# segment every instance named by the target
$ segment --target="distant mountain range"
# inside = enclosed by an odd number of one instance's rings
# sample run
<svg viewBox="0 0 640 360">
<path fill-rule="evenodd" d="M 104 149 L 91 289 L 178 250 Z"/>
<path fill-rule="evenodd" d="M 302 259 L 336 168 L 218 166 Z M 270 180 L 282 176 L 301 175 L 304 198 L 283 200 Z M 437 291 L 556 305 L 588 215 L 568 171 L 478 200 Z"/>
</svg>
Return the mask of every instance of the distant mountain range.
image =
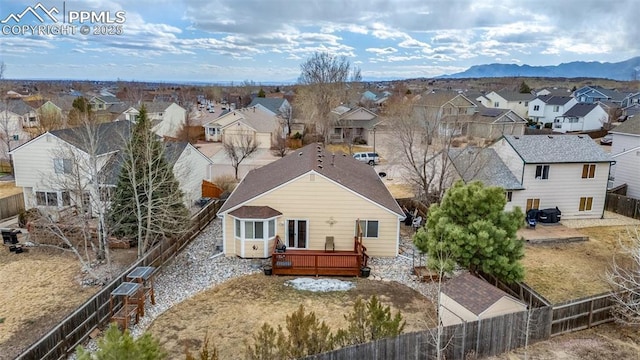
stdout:
<svg viewBox="0 0 640 360">
<path fill-rule="evenodd" d="M 640 56 L 618 63 L 584 62 L 580 61 L 560 64 L 553 66 L 538 66 L 507 64 L 500 64 L 476 65 L 463 72 L 437 77 L 440 78 L 476 78 L 499 77 L 542 77 L 565 78 L 603 78 L 622 81 L 636 80 L 640 79 Z"/>
</svg>

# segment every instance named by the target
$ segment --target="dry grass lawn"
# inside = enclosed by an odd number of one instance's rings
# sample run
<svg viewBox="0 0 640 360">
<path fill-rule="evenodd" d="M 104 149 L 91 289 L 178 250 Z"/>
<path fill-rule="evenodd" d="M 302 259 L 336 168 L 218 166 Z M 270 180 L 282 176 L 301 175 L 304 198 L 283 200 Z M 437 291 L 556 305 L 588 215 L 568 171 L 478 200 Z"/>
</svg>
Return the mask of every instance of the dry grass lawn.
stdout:
<svg viewBox="0 0 640 360">
<path fill-rule="evenodd" d="M 0 198 L 6 197 L 12 195 L 22 193 L 22 188 L 20 187 L 16 187 L 14 182 L 0 182 Z"/>
<path fill-rule="evenodd" d="M 394 282 L 385 282 L 363 279 L 342 278 L 342 280 L 355 281 L 356 289 L 342 292 L 319 293 L 299 290 L 284 285 L 285 281 L 295 277 L 278 277 L 259 274 L 234 279 L 199 294 L 172 308 L 155 320 L 148 330 L 162 345 L 169 353 L 169 358 L 174 359 L 184 358 L 184 349 L 186 345 L 193 352 L 198 350 L 206 333 L 219 350 L 222 359 L 237 359 L 243 357 L 244 341 L 251 341 L 253 336 L 266 321 L 273 326 L 285 325 L 285 317 L 297 309 L 300 304 L 304 305 L 307 313 L 312 311 L 333 330 L 347 326 L 343 316 L 352 310 L 353 304 L 358 297 L 366 299 L 376 294 L 385 305 L 391 306 L 393 314 L 399 310 L 407 323 L 405 332 L 422 330 L 435 325 L 435 308 L 429 300 L 414 290 Z"/>
<path fill-rule="evenodd" d="M 41 337 L 65 317 L 99 290 L 99 287 L 84 287 L 80 285 L 79 280 L 81 273 L 79 263 L 71 253 L 51 248 L 30 248 L 27 253 L 17 254 L 8 251 L 8 246 L 3 246 L 0 250 L 0 316 L 0 360 L 13 359 L 23 350 Z M 120 256 L 121 250 L 113 257 L 124 262 L 132 260 L 130 255 Z"/>
<path fill-rule="evenodd" d="M 553 303 L 557 303 L 583 297 L 600 294 L 610 289 L 604 279 L 604 274 L 619 246 L 618 239 L 629 240 L 628 226 L 605 226 L 601 227 L 582 228 L 578 230 L 591 238 L 588 242 L 542 245 L 526 245 L 524 263 L 526 269 L 525 282 Z"/>
</svg>

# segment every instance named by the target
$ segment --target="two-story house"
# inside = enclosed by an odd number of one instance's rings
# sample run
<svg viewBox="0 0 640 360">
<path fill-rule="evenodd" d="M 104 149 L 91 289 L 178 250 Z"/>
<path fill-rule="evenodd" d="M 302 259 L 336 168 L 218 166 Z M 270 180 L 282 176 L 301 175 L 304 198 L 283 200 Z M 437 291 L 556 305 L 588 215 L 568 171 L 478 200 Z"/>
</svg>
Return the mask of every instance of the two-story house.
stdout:
<svg viewBox="0 0 640 360">
<path fill-rule="evenodd" d="M 552 124 L 556 117 L 560 116 L 577 103 L 576 99 L 570 96 L 541 95 L 529 102 L 528 111 L 528 118 L 537 123 L 542 125 L 547 124 Z"/>
<path fill-rule="evenodd" d="M 22 144 L 30 139 L 30 133 L 23 129 L 31 124 L 37 124 L 38 114 L 35 109 L 21 99 L 5 99 L 0 102 L 0 155 L 8 160 L 8 151 Z"/>
<path fill-rule="evenodd" d="M 222 142 L 231 142 L 238 141 L 239 137 L 249 136 L 255 140 L 259 148 L 264 148 L 268 149 L 272 147 L 276 138 L 283 135 L 283 124 L 280 118 L 265 110 L 259 106 L 253 106 L 255 107 L 232 110 L 204 124 L 205 136 L 205 141 Z"/>
<path fill-rule="evenodd" d="M 80 128 L 73 128 L 49 131 L 18 147 L 11 152 L 13 159 L 16 185 L 23 188 L 25 208 L 36 208 L 55 217 L 62 211 L 81 204 L 84 209 L 92 209 L 100 197 L 110 193 L 108 189 L 114 186 L 121 168 L 119 165 L 124 144 L 130 136 L 132 125 L 130 121 L 118 121 L 98 124 L 94 129 Z M 200 198 L 202 181 L 211 179 L 211 161 L 190 144 L 167 143 L 164 155 L 173 168 L 174 173 L 185 196 L 184 201 L 187 206 L 191 206 L 194 200 Z"/>
<path fill-rule="evenodd" d="M 616 187 L 624 184 L 628 185 L 626 195 L 640 200 L 640 116 L 635 116 L 630 118 L 610 131 L 613 137 L 611 153 L 616 164 L 612 166 L 613 186 Z"/>
<path fill-rule="evenodd" d="M 621 93 L 613 89 L 607 89 L 600 86 L 584 86 L 574 91 L 573 96 L 581 103 L 595 103 L 599 101 L 604 101 L 609 100 L 620 105 L 627 94 Z"/>
<path fill-rule="evenodd" d="M 603 107 L 596 103 L 577 103 L 561 115 L 554 119 L 553 129 L 554 131 L 563 133 L 570 132 L 579 132 L 599 130 L 609 121 L 609 115 Z"/>
<path fill-rule="evenodd" d="M 489 100 L 489 107 L 504 109 L 509 109 L 513 111 L 521 117 L 525 119 L 527 118 L 528 112 L 529 102 L 535 98 L 535 95 L 528 93 L 521 93 L 513 91 L 504 90 L 492 91 L 484 96 Z"/>
<path fill-rule="evenodd" d="M 118 120 L 128 120 L 136 123 L 139 111 L 143 104 L 146 109 L 148 118 L 152 125 L 152 131 L 159 136 L 170 138 L 176 138 L 181 130 L 182 130 L 186 120 L 186 110 L 180 106 L 173 102 L 145 102 L 141 105 L 130 107 L 118 116 Z"/>
<path fill-rule="evenodd" d="M 369 143 L 370 134 L 379 121 L 377 115 L 371 111 L 362 107 L 357 107 L 352 109 L 344 106 L 339 106 L 330 113 L 333 119 L 330 131 L 329 138 L 332 143 L 341 143 L 345 142 L 350 143 Z"/>
<path fill-rule="evenodd" d="M 489 147 L 494 150 L 502 161 L 520 183 L 523 190 L 513 191 L 506 206 L 507 210 L 517 206 L 526 211 L 533 208 L 541 209 L 558 207 L 562 212 L 562 219 L 597 218 L 603 217 L 606 193 L 612 159 L 610 155 L 603 151 L 589 136 L 577 135 L 530 135 L 518 136 L 506 135 Z"/>
<path fill-rule="evenodd" d="M 290 116 L 291 106 L 288 100 L 283 98 L 269 98 L 255 97 L 247 107 L 250 108 L 254 106 L 260 106 L 263 110 L 268 112 L 275 116 L 275 115 L 284 116 Z"/>
</svg>

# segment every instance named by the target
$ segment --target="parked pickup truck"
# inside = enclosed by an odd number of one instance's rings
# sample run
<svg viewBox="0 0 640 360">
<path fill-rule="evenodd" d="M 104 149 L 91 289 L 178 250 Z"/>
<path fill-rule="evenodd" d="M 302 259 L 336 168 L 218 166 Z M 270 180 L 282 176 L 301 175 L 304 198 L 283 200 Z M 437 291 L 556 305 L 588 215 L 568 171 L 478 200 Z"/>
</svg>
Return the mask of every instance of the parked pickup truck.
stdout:
<svg viewBox="0 0 640 360">
<path fill-rule="evenodd" d="M 379 156 L 377 153 L 373 152 L 358 152 L 353 154 L 353 156 L 356 160 L 367 163 L 370 165 L 374 165 L 379 163 Z"/>
</svg>

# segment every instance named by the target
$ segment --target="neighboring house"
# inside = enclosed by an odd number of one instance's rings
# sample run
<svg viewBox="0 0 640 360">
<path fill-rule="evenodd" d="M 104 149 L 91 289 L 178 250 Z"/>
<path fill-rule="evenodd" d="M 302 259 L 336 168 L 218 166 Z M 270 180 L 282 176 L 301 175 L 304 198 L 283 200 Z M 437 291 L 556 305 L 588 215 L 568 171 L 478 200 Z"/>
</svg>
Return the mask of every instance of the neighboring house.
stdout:
<svg viewBox="0 0 640 360">
<path fill-rule="evenodd" d="M 179 133 L 182 129 L 186 120 L 186 110 L 175 103 L 171 102 L 143 102 L 146 109 L 148 118 L 151 122 L 152 126 L 152 131 L 159 136 L 163 137 L 174 138 L 178 137 Z M 123 112 L 118 118 L 120 120 L 128 120 L 136 123 L 141 105 L 134 107 L 130 107 Z"/>
<path fill-rule="evenodd" d="M 389 98 L 392 94 L 388 91 L 383 91 L 379 93 L 367 90 L 361 94 L 360 103 L 367 107 L 371 110 L 375 110 L 377 108 L 381 107 Z"/>
<path fill-rule="evenodd" d="M 404 213 L 377 174 L 374 168 L 342 153 L 330 153 L 320 144 L 310 144 L 291 153 L 281 159 L 251 171 L 246 175 L 218 212 L 223 224 L 223 249 L 226 256 L 238 256 L 244 258 L 265 258 L 270 256 L 275 237 L 279 236 L 289 248 L 313 250 L 324 250 L 326 236 L 332 236 L 335 240 L 335 250 L 353 250 L 356 233 L 356 223 L 359 219 L 363 233 L 363 241 L 369 256 L 397 256 L 399 250 L 400 222 L 404 217 Z"/>
<path fill-rule="evenodd" d="M 616 103 L 621 104 L 627 95 L 626 93 L 621 93 L 613 89 L 607 89 L 600 86 L 584 86 L 574 91 L 573 96 L 577 99 L 579 103 L 595 103 L 599 101 L 604 101 L 609 100 Z"/>
<path fill-rule="evenodd" d="M 8 152 L 13 149 L 24 143 L 30 139 L 30 133 L 24 130 L 25 124 L 37 124 L 37 112 L 30 106 L 21 99 L 8 99 L 0 101 L 0 155 L 4 160 L 8 159 Z"/>
<path fill-rule="evenodd" d="M 331 114 L 333 118 L 332 126 L 329 130 L 329 140 L 333 143 L 369 143 L 373 129 L 378 122 L 378 118 L 376 114 L 371 111 L 361 107 L 350 109 L 344 106 L 340 106 L 333 110 Z"/>
<path fill-rule="evenodd" d="M 562 219 L 599 218 L 603 216 L 606 193 L 612 159 L 587 135 L 528 135 L 518 136 L 506 135 L 490 146 L 520 183 L 524 190 L 513 191 L 511 200 L 504 209 L 509 210 L 516 206 L 526 211 L 532 208 L 559 208 L 562 213 Z"/>
<path fill-rule="evenodd" d="M 108 110 L 111 105 L 123 103 L 122 101 L 114 96 L 109 95 L 105 96 L 94 96 L 89 99 L 89 103 L 92 110 L 97 111 L 104 111 Z"/>
<path fill-rule="evenodd" d="M 526 311 L 526 305 L 519 300 L 513 297 L 483 280 L 478 278 L 467 272 L 466 272 L 449 280 L 442 286 L 442 290 L 439 295 L 439 302 L 441 309 L 441 317 L 442 325 L 446 326 L 475 321 L 512 313 L 516 313 Z"/>
<path fill-rule="evenodd" d="M 608 123 L 609 119 L 609 115 L 599 104 L 591 103 L 577 103 L 564 113 L 554 119 L 553 129 L 554 131 L 563 133 L 570 132 L 578 132 L 593 131 L 602 129 L 604 125 Z"/>
<path fill-rule="evenodd" d="M 503 90 L 493 91 L 485 95 L 489 102 L 488 108 L 511 109 L 522 118 L 526 119 L 527 117 L 529 102 L 535 98 L 535 95 L 528 93 L 521 93 L 513 91 Z"/>
<path fill-rule="evenodd" d="M 87 164 L 93 152 L 97 158 L 98 184 L 100 192 L 109 193 L 109 189 L 115 186 L 121 166 L 121 151 L 130 135 L 132 124 L 126 120 L 99 124 L 94 137 L 98 140 L 95 144 L 95 150 L 90 150 L 89 134 L 77 129 L 66 129 L 49 131 L 10 152 L 13 158 L 16 185 L 23 188 L 25 208 L 37 208 L 54 216 L 82 202 L 87 209 L 100 194 L 96 194 L 88 187 L 90 175 Z M 166 159 L 172 166 L 177 179 L 180 183 L 180 188 L 185 194 L 185 205 L 191 206 L 194 200 L 200 197 L 194 184 L 196 181 L 200 187 L 203 180 L 210 179 L 211 162 L 191 145 L 175 143 L 167 143 Z M 70 176 L 81 185 L 69 185 Z M 82 194 L 78 194 L 78 188 L 84 189 Z"/>
<path fill-rule="evenodd" d="M 466 183 L 474 181 L 480 181 L 486 186 L 496 186 L 504 189 L 507 202 L 506 207 L 510 209 L 514 192 L 525 190 L 520 181 L 511 171 L 501 159 L 495 150 L 491 148 L 468 147 L 466 148 L 453 148 L 449 150 L 449 158 L 455 172 L 456 177 L 461 179 Z"/>
<path fill-rule="evenodd" d="M 635 92 L 637 93 L 632 93 L 627 95 L 622 101 L 621 103 L 621 107 L 624 108 L 628 107 L 634 104 L 640 104 L 640 92 Z"/>
<path fill-rule="evenodd" d="M 439 132 L 444 135 L 453 129 L 453 135 L 464 135 L 464 136 L 481 138 L 489 140 L 494 140 L 504 135 L 523 135 L 527 122 L 513 111 L 508 109 L 503 109 L 487 108 L 483 106 L 479 106 L 473 115 L 456 116 L 452 115 L 445 115 L 441 120 L 439 126 Z"/>
<path fill-rule="evenodd" d="M 624 119 L 625 120 L 636 115 L 640 113 L 640 104 L 636 103 L 622 109 L 622 115 Z"/>
<path fill-rule="evenodd" d="M 635 116 L 630 118 L 610 131 L 613 136 L 611 151 L 612 157 L 616 164 L 612 166 L 613 186 L 616 187 L 624 184 L 628 185 L 626 195 L 640 200 L 640 116 Z"/>
<path fill-rule="evenodd" d="M 284 116 L 290 116 L 291 107 L 290 103 L 284 98 L 267 98 L 255 97 L 247 107 L 250 108 L 256 106 L 260 106 L 263 110 L 268 112 L 275 116 L 275 115 Z"/>
<path fill-rule="evenodd" d="M 264 148 L 268 149 L 272 147 L 276 138 L 282 135 L 282 124 L 279 118 L 269 111 L 264 110 L 261 106 L 253 106 L 255 107 L 233 110 L 214 119 L 203 125 L 205 132 L 205 141 L 226 142 L 237 141 L 239 136 L 251 136 L 257 143 L 259 148 Z"/>
<path fill-rule="evenodd" d="M 537 123 L 542 125 L 545 124 L 552 124 L 556 117 L 560 116 L 577 103 L 577 101 L 574 97 L 568 96 L 541 95 L 529 102 L 528 111 L 528 118 Z"/>
</svg>

